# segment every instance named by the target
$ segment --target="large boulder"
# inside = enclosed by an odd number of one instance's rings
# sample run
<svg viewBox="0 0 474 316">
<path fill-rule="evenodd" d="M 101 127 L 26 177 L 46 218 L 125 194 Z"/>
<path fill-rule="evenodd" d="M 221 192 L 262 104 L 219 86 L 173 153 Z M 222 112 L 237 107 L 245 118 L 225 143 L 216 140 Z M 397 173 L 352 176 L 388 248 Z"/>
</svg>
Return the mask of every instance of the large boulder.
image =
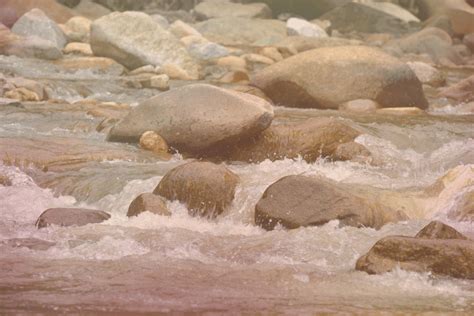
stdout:
<svg viewBox="0 0 474 316">
<path fill-rule="evenodd" d="M 111 216 L 107 213 L 102 211 L 96 210 L 73 208 L 52 208 L 44 211 L 39 217 L 35 225 L 39 228 L 43 228 L 51 225 L 64 226 L 81 226 L 93 223 L 99 223 L 108 220 Z"/>
<path fill-rule="evenodd" d="M 417 237 L 389 236 L 380 240 L 370 249 L 368 253 L 360 258 L 356 264 L 356 269 L 372 274 L 380 274 L 388 272 L 397 268 L 401 268 L 405 270 L 419 272 L 430 272 L 437 275 L 449 276 L 457 278 L 474 279 L 474 241 L 468 239 L 458 232 L 453 233 L 454 228 L 449 227 L 441 228 L 438 226 L 447 226 L 443 224 L 436 224 L 438 233 L 434 234 L 421 234 Z M 422 230 L 431 230 L 434 228 L 426 228 Z"/>
<path fill-rule="evenodd" d="M 273 230 L 277 224 L 289 229 L 301 227 L 323 225 L 333 220 L 339 220 L 342 225 L 379 228 L 389 222 L 394 222 L 407 219 L 406 215 L 379 204 L 369 203 L 363 196 L 359 196 L 351 187 L 322 177 L 310 177 L 299 175 L 283 177 L 267 188 L 262 197 L 258 202 L 255 208 L 255 223 L 267 230 Z"/>
<path fill-rule="evenodd" d="M 446 15 L 449 17 L 454 32 L 458 34 L 468 34 L 474 32 L 474 6 L 471 0 L 416 0 L 420 10 L 420 16 L 423 18 L 428 18 L 437 15 Z"/>
<path fill-rule="evenodd" d="M 441 91 L 439 96 L 442 97 L 448 98 L 456 102 L 462 102 L 466 103 L 474 101 L 474 75 L 471 76 Z"/>
<path fill-rule="evenodd" d="M 91 47 L 95 55 L 100 56 L 108 57 L 116 60 L 130 69 L 134 69 L 148 64 L 156 66 L 160 66 L 170 64 L 176 65 L 183 69 L 192 77 L 198 77 L 198 70 L 196 62 L 190 56 L 182 43 L 167 31 L 165 30 L 148 15 L 140 12 L 125 12 L 123 13 L 115 12 L 96 20 L 92 23 L 90 38 Z"/>
<path fill-rule="evenodd" d="M 260 162 L 267 159 L 276 160 L 288 158 L 292 159 L 300 157 L 309 162 L 313 162 L 320 157 L 332 157 L 340 144 L 349 142 L 354 140 L 361 133 L 337 119 L 324 117 L 308 119 L 302 122 L 272 125 L 260 134 L 248 140 L 246 140 L 230 148 L 226 155 L 226 159 L 235 161 L 256 162 Z"/>
<path fill-rule="evenodd" d="M 33 9 L 22 16 L 13 26 L 12 31 L 16 34 L 23 36 L 35 36 L 45 40 L 52 41 L 58 49 L 62 49 L 66 45 L 67 41 L 66 36 L 56 23 L 47 16 L 44 12 L 39 9 Z"/>
<path fill-rule="evenodd" d="M 277 104 L 294 107 L 336 109 L 344 102 L 357 99 L 368 99 L 373 100 L 384 107 L 410 107 L 415 106 L 423 109 L 427 108 L 428 103 L 424 95 L 420 81 L 408 66 L 397 59 L 377 49 L 363 46 L 341 46 L 316 49 L 301 53 L 266 68 L 256 74 L 252 79 L 252 84 L 261 89 Z"/>
<path fill-rule="evenodd" d="M 273 110 L 271 104 L 260 98 L 252 95 L 224 89 L 205 84 L 194 84 L 171 90 L 145 101 L 131 111 L 129 115 L 113 127 L 108 136 L 108 141 L 137 142 L 142 134 L 147 131 L 155 131 L 164 138 L 169 145 L 181 151 L 197 153 L 204 152 L 211 148 L 234 144 L 241 140 L 249 138 L 259 134 L 269 126 L 273 118 Z"/>
<path fill-rule="evenodd" d="M 462 58 L 452 45 L 453 43 L 451 38 L 448 33 L 438 28 L 432 27 L 427 27 L 421 31 L 414 33 L 402 38 L 388 42 L 383 48 L 393 53 L 398 56 L 405 54 L 424 54 L 429 55 L 434 62 L 441 63 L 448 61 L 457 64 L 463 63 Z"/>
<path fill-rule="evenodd" d="M 331 27 L 343 33 L 349 33 L 354 31 L 366 33 L 394 33 L 396 34 L 405 33 L 414 28 L 410 25 L 419 23 L 419 19 L 406 10 L 394 4 L 386 2 L 370 2 L 362 3 L 350 2 L 332 10 L 320 17 L 321 20 L 327 20 L 331 22 Z"/>
<path fill-rule="evenodd" d="M 277 20 L 255 19 L 240 17 L 224 17 L 222 18 L 215 18 L 195 24 L 195 27 L 204 37 L 211 41 L 226 45 L 248 44 L 257 43 L 260 41 L 278 42 L 286 37 L 286 23 Z"/>
<path fill-rule="evenodd" d="M 64 23 L 75 15 L 74 11 L 60 4 L 54 0 L 2 0 L 0 3 L 0 23 L 4 24 L 9 27 L 13 26 L 16 21 L 23 15 L 29 11 L 36 8 L 41 10 L 46 13 L 46 15 L 57 23 Z"/>
<path fill-rule="evenodd" d="M 201 162 L 195 161 L 179 166 L 173 169 L 166 174 L 155 189 L 153 193 L 172 201 L 177 200 L 183 203 L 188 207 L 190 214 L 196 215 L 213 217 L 222 213 L 233 201 L 237 185 L 239 184 L 239 177 L 229 170 L 223 165 L 218 165 L 208 162 Z"/>
<path fill-rule="evenodd" d="M 262 18 L 272 18 L 272 13 L 270 9 L 266 4 L 262 3 L 256 3 L 246 4 L 234 3 L 227 0 L 206 0 L 196 5 L 194 9 L 194 13 L 198 20 L 206 20 L 211 18 L 230 17 Z"/>
</svg>

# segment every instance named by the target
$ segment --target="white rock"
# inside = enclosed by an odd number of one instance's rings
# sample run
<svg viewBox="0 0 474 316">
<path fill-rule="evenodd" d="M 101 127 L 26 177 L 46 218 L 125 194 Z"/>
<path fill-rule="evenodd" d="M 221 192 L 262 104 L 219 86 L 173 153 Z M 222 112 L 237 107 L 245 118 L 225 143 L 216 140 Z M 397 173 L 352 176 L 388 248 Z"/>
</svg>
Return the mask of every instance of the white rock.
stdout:
<svg viewBox="0 0 474 316">
<path fill-rule="evenodd" d="M 302 36 L 319 38 L 324 37 L 328 37 L 328 35 L 324 29 L 317 25 L 309 22 L 305 20 L 297 18 L 290 18 L 287 22 L 287 31 L 289 36 L 294 36 L 298 35 Z"/>
</svg>

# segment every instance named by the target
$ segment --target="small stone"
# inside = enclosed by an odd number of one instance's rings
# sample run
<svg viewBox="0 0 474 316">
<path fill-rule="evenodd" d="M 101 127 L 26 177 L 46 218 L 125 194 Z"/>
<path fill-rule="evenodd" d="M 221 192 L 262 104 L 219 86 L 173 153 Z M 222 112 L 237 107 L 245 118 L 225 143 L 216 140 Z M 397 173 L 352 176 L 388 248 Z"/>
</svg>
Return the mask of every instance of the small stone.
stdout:
<svg viewBox="0 0 474 316">
<path fill-rule="evenodd" d="M 169 149 L 169 148 L 166 142 L 160 135 L 153 131 L 148 131 L 144 133 L 143 133 L 139 140 L 140 146 L 141 148 L 158 153 L 168 153 Z"/>
<path fill-rule="evenodd" d="M 160 74 L 162 75 L 157 75 L 150 78 L 150 86 L 151 88 L 155 88 L 159 90 L 164 91 L 169 90 L 169 80 L 170 80 L 169 76 L 165 74 Z"/>
<path fill-rule="evenodd" d="M 196 43 L 192 44 L 187 48 L 191 56 L 199 60 L 204 60 L 204 61 L 221 58 L 229 55 L 229 50 L 223 46 L 215 43 L 209 42 L 204 43 Z"/>
<path fill-rule="evenodd" d="M 276 62 L 280 61 L 284 59 L 282 55 L 276 47 L 263 47 L 259 52 L 260 55 L 270 58 Z"/>
<path fill-rule="evenodd" d="M 246 54 L 242 56 L 248 63 L 259 63 L 263 64 L 270 65 L 275 63 L 275 61 L 270 58 L 257 54 Z"/>
<path fill-rule="evenodd" d="M 67 21 L 63 30 L 68 38 L 70 42 L 81 42 L 85 43 L 89 42 L 89 38 L 91 26 L 92 21 L 84 17 L 80 16 L 76 16 Z"/>
<path fill-rule="evenodd" d="M 219 80 L 219 82 L 224 83 L 237 83 L 248 82 L 250 79 L 248 74 L 246 71 L 238 70 L 236 71 L 232 71 L 227 73 L 222 77 Z"/>
<path fill-rule="evenodd" d="M 146 65 L 141 67 L 140 67 L 133 70 L 129 72 L 129 75 L 136 75 L 146 73 L 155 73 L 157 68 L 151 65 Z"/>
<path fill-rule="evenodd" d="M 445 82 L 445 79 L 441 72 L 436 69 L 428 64 L 421 62 L 408 62 L 407 64 L 412 70 L 423 84 L 427 84 L 436 87 L 442 86 Z"/>
<path fill-rule="evenodd" d="M 227 56 L 225 57 L 219 58 L 217 62 L 217 65 L 225 67 L 231 70 L 237 70 L 246 69 L 247 67 L 247 63 L 245 59 L 240 57 L 234 56 Z"/>
<path fill-rule="evenodd" d="M 142 213 L 147 211 L 157 215 L 170 216 L 171 214 L 166 205 L 165 200 L 161 197 L 152 193 L 144 193 L 135 198 L 130 205 L 127 214 L 128 217 L 137 216 Z"/>
<path fill-rule="evenodd" d="M 372 113 L 376 111 L 381 106 L 378 103 L 372 100 L 366 99 L 356 99 L 358 100 L 353 100 L 343 103 L 339 108 L 339 110 L 344 111 L 356 113 Z"/>
<path fill-rule="evenodd" d="M 318 25 L 309 22 L 303 19 L 295 18 L 290 18 L 287 22 L 287 31 L 289 36 L 296 36 L 300 35 L 300 36 L 320 38 L 323 37 L 328 37 L 326 31 Z"/>
<path fill-rule="evenodd" d="M 21 101 L 40 101 L 40 99 L 38 95 L 34 92 L 25 88 L 21 87 L 22 88 L 16 88 L 13 90 L 8 91 L 3 95 L 7 98 L 14 99 Z"/>
<path fill-rule="evenodd" d="M 74 42 L 66 45 L 66 46 L 63 50 L 64 55 L 65 54 L 73 54 L 87 56 L 93 56 L 93 53 L 89 44 L 85 43 Z"/>
<path fill-rule="evenodd" d="M 398 115 L 421 115 L 425 114 L 425 111 L 417 107 L 402 107 L 392 108 L 388 107 L 388 108 L 379 109 L 375 112 L 379 114 Z"/>
<path fill-rule="evenodd" d="M 196 76 L 194 77 L 189 75 L 184 69 L 177 65 L 173 64 L 164 64 L 160 69 L 160 71 L 164 74 L 168 75 L 170 79 L 181 80 L 197 80 L 200 79 Z"/>
<path fill-rule="evenodd" d="M 203 36 L 196 29 L 180 20 L 176 21 L 170 25 L 169 30 L 172 34 L 179 38 L 182 38 L 188 36 Z"/>
<path fill-rule="evenodd" d="M 204 44 L 209 42 L 208 40 L 201 36 L 191 35 L 180 38 L 182 39 L 179 40 L 189 49 L 190 46 L 194 44 Z"/>
</svg>

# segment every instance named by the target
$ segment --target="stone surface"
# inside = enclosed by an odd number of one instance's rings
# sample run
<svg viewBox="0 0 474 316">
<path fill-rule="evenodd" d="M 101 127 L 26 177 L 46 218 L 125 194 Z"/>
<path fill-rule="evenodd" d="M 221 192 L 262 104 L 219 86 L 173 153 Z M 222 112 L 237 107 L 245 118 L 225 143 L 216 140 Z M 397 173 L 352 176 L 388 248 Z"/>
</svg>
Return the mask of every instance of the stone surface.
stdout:
<svg viewBox="0 0 474 316">
<path fill-rule="evenodd" d="M 91 25 L 92 21 L 86 18 L 81 16 L 77 16 L 72 18 L 66 22 L 64 30 L 66 35 L 70 42 L 81 42 L 88 43 L 89 41 Z"/>
<path fill-rule="evenodd" d="M 474 189 L 462 195 L 456 202 L 457 202 L 456 208 L 448 215 L 450 219 L 454 219 L 459 221 L 474 222 Z"/>
<path fill-rule="evenodd" d="M 351 2 L 330 11 L 319 18 L 322 20 L 329 20 L 332 28 L 344 33 L 349 33 L 354 31 L 366 33 L 393 33 L 398 34 L 405 33 L 411 30 L 410 23 L 416 23 L 420 21 L 408 11 L 398 6 L 388 2 L 380 3 L 373 2 L 361 3 Z"/>
<path fill-rule="evenodd" d="M 112 59 L 103 57 L 70 57 L 72 58 L 59 59 L 53 63 L 64 71 L 75 72 L 81 70 L 86 70 L 99 73 L 113 75 L 121 75 L 125 70 L 123 66 Z"/>
<path fill-rule="evenodd" d="M 451 239 L 457 235 L 462 235 L 457 232 L 453 234 L 451 227 L 448 234 L 449 239 L 414 238 L 410 237 L 394 236 L 386 237 L 380 240 L 370 249 L 368 253 L 360 258 L 356 264 L 356 269 L 372 274 L 382 274 L 400 268 L 405 270 L 425 273 L 430 272 L 436 275 L 449 276 L 456 278 L 474 279 L 474 245 L 474 241 L 465 238 L 461 239 Z M 446 237 L 446 232 L 442 232 L 441 236 Z"/>
<path fill-rule="evenodd" d="M 271 126 L 255 137 L 232 146 L 225 154 L 225 158 L 229 160 L 251 162 L 259 162 L 269 159 L 273 161 L 287 158 L 292 159 L 300 157 L 309 162 L 313 162 L 320 157 L 333 157 L 333 155 L 340 144 L 353 141 L 360 133 L 342 122 L 334 118 L 313 118 L 301 122 L 271 125 Z"/>
<path fill-rule="evenodd" d="M 267 40 L 271 42 L 276 42 L 280 41 L 286 37 L 286 25 L 284 22 L 276 20 L 254 19 L 239 17 L 227 17 L 223 18 L 215 18 L 195 24 L 196 29 L 206 38 L 211 41 L 226 45 L 249 44 L 264 40 Z"/>
<path fill-rule="evenodd" d="M 471 34 L 468 34 L 463 37 L 463 41 L 464 45 L 466 45 L 474 55 L 474 33 L 469 33 Z"/>
<path fill-rule="evenodd" d="M 13 99 L 21 101 L 28 101 L 35 102 L 40 101 L 40 97 L 34 92 L 26 88 L 22 87 L 20 88 L 16 88 L 8 91 L 4 93 L 5 98 Z"/>
<path fill-rule="evenodd" d="M 79 4 L 75 7 L 74 6 L 74 11 L 78 13 L 80 15 L 91 20 L 95 20 L 103 16 L 110 14 L 111 12 L 109 9 L 99 4 L 94 2 L 91 0 L 81 0 Z"/>
<path fill-rule="evenodd" d="M 247 64 L 246 60 L 240 57 L 236 56 L 227 56 L 225 57 L 219 58 L 217 62 L 217 65 L 223 66 L 231 70 L 240 70 L 245 69 L 247 68 Z"/>
<path fill-rule="evenodd" d="M 13 33 L 23 36 L 36 36 L 42 39 L 52 42 L 58 49 L 62 49 L 66 44 L 67 40 L 63 32 L 56 23 L 52 20 L 42 11 L 38 9 L 33 9 L 22 16 L 14 25 L 12 29 Z"/>
<path fill-rule="evenodd" d="M 204 43 L 197 43 L 191 44 L 188 48 L 190 55 L 196 59 L 199 60 L 207 61 L 224 57 L 228 56 L 230 53 L 228 49 L 221 45 L 215 43 L 208 42 Z"/>
<path fill-rule="evenodd" d="M 165 74 L 160 74 L 162 75 L 157 75 L 150 78 L 150 87 L 155 88 L 162 91 L 166 91 L 169 90 L 169 80 L 170 80 L 169 76 Z"/>
<path fill-rule="evenodd" d="M 289 36 L 301 36 L 308 37 L 321 38 L 328 37 L 326 31 L 319 26 L 315 24 L 309 22 L 303 19 L 295 18 L 289 18 L 286 25 L 287 27 L 287 32 Z"/>
<path fill-rule="evenodd" d="M 272 230 L 279 224 L 288 229 L 294 229 L 300 227 L 323 225 L 333 220 L 339 220 L 342 225 L 379 228 L 387 223 L 406 219 L 406 215 L 395 212 L 389 208 L 382 205 L 369 204 L 365 199 L 352 192 L 349 186 L 340 184 L 329 179 L 296 175 L 282 178 L 268 187 L 255 207 L 255 223 L 267 230 Z"/>
<path fill-rule="evenodd" d="M 275 44 L 275 46 L 281 49 L 286 49 L 297 53 L 319 48 L 330 47 L 345 46 L 362 45 L 361 41 L 345 39 L 341 38 L 310 38 L 302 36 L 290 36 Z"/>
<path fill-rule="evenodd" d="M 37 81 L 20 77 L 11 77 L 13 78 L 8 78 L 7 77 L 6 82 L 17 88 L 25 88 L 33 92 L 38 96 L 40 100 L 43 100 L 45 95 L 44 94 L 45 85 Z"/>
<path fill-rule="evenodd" d="M 366 147 L 361 144 L 354 142 L 348 142 L 339 145 L 336 150 L 334 154 L 334 159 L 342 161 L 349 161 L 362 162 L 367 161 L 367 158 L 371 156 L 370 152 Z"/>
<path fill-rule="evenodd" d="M 343 103 L 339 108 L 339 110 L 344 111 L 355 113 L 372 113 L 374 112 L 380 107 L 377 102 L 371 100 L 363 99 L 356 99 L 358 100 L 353 100 Z"/>
<path fill-rule="evenodd" d="M 267 3 L 273 11 L 274 16 L 277 16 L 282 13 L 290 13 L 298 15 L 306 18 L 307 19 L 313 19 L 320 16 L 325 13 L 346 3 L 351 2 L 351 0 L 285 0 L 263 0 L 259 2 Z"/>
<path fill-rule="evenodd" d="M 89 44 L 85 43 L 76 42 L 72 42 L 72 43 L 67 44 L 63 50 L 62 50 L 64 54 L 72 54 L 86 56 L 92 56 L 93 54 L 92 50 Z"/>
<path fill-rule="evenodd" d="M 102 211 L 96 210 L 73 208 L 52 208 L 44 211 L 39 217 L 35 225 L 37 228 L 42 228 L 53 225 L 60 226 L 82 226 L 95 223 L 100 223 L 109 219 L 110 215 Z"/>
<path fill-rule="evenodd" d="M 94 21 L 91 27 L 91 46 L 95 55 L 100 56 L 109 57 L 131 69 L 150 64 L 150 65 L 159 66 L 167 64 L 174 64 L 182 68 L 191 76 L 197 76 L 198 68 L 195 62 L 189 55 L 186 49 L 182 43 L 158 24 L 149 16 L 143 13 L 137 12 L 129 12 L 119 13 L 115 12 Z"/>
<path fill-rule="evenodd" d="M 177 20 L 171 24 L 168 30 L 178 38 L 182 38 L 188 36 L 202 36 L 196 29 L 191 26 L 180 20 Z"/>
<path fill-rule="evenodd" d="M 220 214 L 229 207 L 233 200 L 237 186 L 239 183 L 239 177 L 222 165 L 218 165 L 208 162 L 192 162 L 176 167 L 167 173 L 155 189 L 153 193 L 164 197 L 170 200 L 177 200 L 185 204 L 188 208 L 191 214 L 196 215 L 213 217 Z"/>
<path fill-rule="evenodd" d="M 273 110 L 271 105 L 264 100 L 254 96 L 220 88 L 205 84 L 196 84 L 182 87 L 165 92 L 142 103 L 112 129 L 107 137 L 111 141 L 117 141 L 136 142 L 143 133 L 150 130 L 155 131 L 163 137 L 170 146 L 186 152 L 202 152 L 212 147 L 234 144 L 240 140 L 249 138 L 258 134 L 269 126 L 273 118 Z"/>
<path fill-rule="evenodd" d="M 127 215 L 128 217 L 137 216 L 142 213 L 147 211 L 157 215 L 170 216 L 171 214 L 166 205 L 166 201 L 161 197 L 151 193 L 144 193 L 135 198 L 131 203 L 128 209 Z"/>
<path fill-rule="evenodd" d="M 424 96 L 420 81 L 409 67 L 397 59 L 377 49 L 360 46 L 348 47 L 340 46 L 334 47 L 322 48 L 304 52 L 268 67 L 257 73 L 252 79 L 252 84 L 263 90 L 268 97 L 276 104 L 294 107 L 336 109 L 343 103 L 355 99 L 368 99 L 373 100 L 384 107 L 397 107 L 416 106 L 424 109 L 429 105 Z"/>
<path fill-rule="evenodd" d="M 194 7 L 194 13 L 197 19 L 201 20 L 205 20 L 213 18 L 239 17 L 252 18 L 262 18 L 267 19 L 272 17 L 272 13 L 269 7 L 263 3 L 255 3 L 245 4 L 235 3 L 225 0 L 205 0 Z"/>
<path fill-rule="evenodd" d="M 407 62 L 408 66 L 411 68 L 418 78 L 422 83 L 430 85 L 434 87 L 438 87 L 444 85 L 446 81 L 444 75 L 439 71 L 435 68 L 426 63 L 420 62 Z"/>
<path fill-rule="evenodd" d="M 0 23 L 7 25 L 9 27 L 13 26 L 16 21 L 23 15 L 29 11 L 36 8 L 41 10 L 47 14 L 49 18 L 53 20 L 57 23 L 64 23 L 76 14 L 73 11 L 54 0 L 2 0 L 0 3 Z"/>
<path fill-rule="evenodd" d="M 428 27 L 419 32 L 411 34 L 400 39 L 389 42 L 383 48 L 391 52 L 392 52 L 398 56 L 402 54 L 424 54 L 428 55 L 437 63 L 441 63 L 444 61 L 449 61 L 456 64 L 460 64 L 463 62 L 461 57 L 452 46 L 452 40 L 448 33 L 438 28 Z"/>
<path fill-rule="evenodd" d="M 468 239 L 460 233 L 450 226 L 438 221 L 432 221 L 426 226 L 418 232 L 415 238 L 439 239 Z"/>
<path fill-rule="evenodd" d="M 156 153 L 168 153 L 169 149 L 169 148 L 166 142 L 160 135 L 153 131 L 147 131 L 141 135 L 139 142 L 141 148 L 152 151 Z"/>
<path fill-rule="evenodd" d="M 471 76 L 449 87 L 442 90 L 439 96 L 448 98 L 457 102 L 462 102 L 466 103 L 474 100 L 474 75 Z"/>
</svg>

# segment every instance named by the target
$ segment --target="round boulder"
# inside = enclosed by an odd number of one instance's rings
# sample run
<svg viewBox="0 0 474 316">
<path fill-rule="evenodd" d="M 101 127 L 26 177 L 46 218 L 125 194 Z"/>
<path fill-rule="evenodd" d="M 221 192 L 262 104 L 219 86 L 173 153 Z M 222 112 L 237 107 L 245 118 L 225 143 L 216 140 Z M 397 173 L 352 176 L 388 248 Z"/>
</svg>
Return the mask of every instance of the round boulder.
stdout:
<svg viewBox="0 0 474 316">
<path fill-rule="evenodd" d="M 277 104 L 294 107 L 330 109 L 337 109 L 340 104 L 354 99 L 368 99 L 373 100 L 384 107 L 397 107 L 416 106 L 424 109 L 429 105 L 423 93 L 422 86 L 415 74 L 406 64 L 391 56 L 377 49 L 363 46 L 340 46 L 315 49 L 301 53 L 270 66 L 257 73 L 252 80 L 252 84 L 260 88 Z"/>
<path fill-rule="evenodd" d="M 407 219 L 406 215 L 400 212 L 396 212 L 389 208 L 369 202 L 355 193 L 350 187 L 324 178 L 317 178 L 298 175 L 284 177 L 268 187 L 255 207 L 255 223 L 267 230 L 271 230 L 279 224 L 286 228 L 293 229 L 300 227 L 323 225 L 333 220 L 339 220 L 342 225 L 379 228 L 387 223 Z"/>
<path fill-rule="evenodd" d="M 221 214 L 233 201 L 236 189 L 239 182 L 239 177 L 222 165 L 218 165 L 208 162 L 199 162 L 195 161 L 179 166 L 173 169 L 165 175 L 153 193 L 162 196 L 169 200 L 177 200 L 187 205 L 190 214 L 211 217 Z"/>
<path fill-rule="evenodd" d="M 235 143 L 241 140 L 258 134 L 269 126 L 273 118 L 273 107 L 266 101 L 253 95 L 237 92 L 205 84 L 194 84 L 171 90 L 145 101 L 133 109 L 130 114 L 112 128 L 108 135 L 108 141 L 131 142 L 137 142 L 142 134 L 147 131 L 154 131 L 163 137 L 170 146 L 184 152 L 201 153 L 211 148 Z"/>
<path fill-rule="evenodd" d="M 93 223 L 99 223 L 107 220 L 111 217 L 108 213 L 102 211 L 96 210 L 73 208 L 52 208 L 48 209 L 41 214 L 36 222 L 36 227 L 43 228 L 51 225 L 64 226 L 82 226 Z"/>
</svg>

